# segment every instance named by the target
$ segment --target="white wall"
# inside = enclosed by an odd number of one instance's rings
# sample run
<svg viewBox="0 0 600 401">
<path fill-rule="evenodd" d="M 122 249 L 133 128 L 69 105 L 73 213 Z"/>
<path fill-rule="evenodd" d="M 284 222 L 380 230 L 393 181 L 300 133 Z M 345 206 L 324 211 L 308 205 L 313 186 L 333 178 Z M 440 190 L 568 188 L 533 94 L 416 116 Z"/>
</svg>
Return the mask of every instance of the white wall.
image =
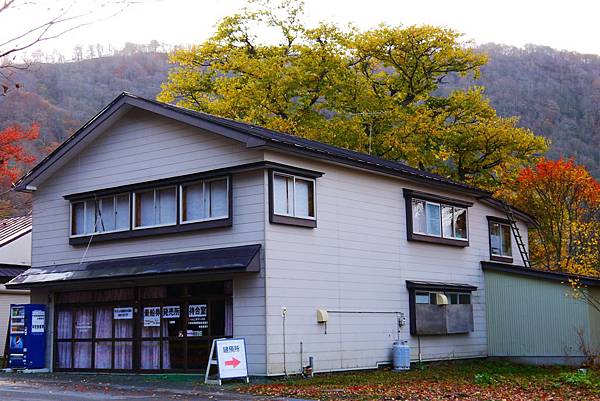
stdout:
<svg viewBox="0 0 600 401">
<path fill-rule="evenodd" d="M 34 267 L 48 265 L 81 262 L 86 246 L 69 246 L 69 202 L 62 197 L 70 194 L 218 169 L 263 160 L 262 152 L 248 149 L 238 142 L 145 112 L 133 111 L 125 116 L 39 186 L 33 197 L 33 235 L 32 262 Z M 264 244 L 264 207 L 265 201 L 263 175 L 262 171 L 233 174 L 233 227 L 132 239 L 92 243 L 85 257 L 85 261 L 100 260 L 254 244 Z M 254 375 L 266 372 L 265 358 L 264 278 L 262 273 L 234 277 L 234 335 L 247 337 L 249 368 Z"/>
<path fill-rule="evenodd" d="M 392 314 L 331 314 L 327 329 L 316 323 L 316 309 L 351 311 L 404 312 L 408 323 L 409 307 L 406 280 L 426 280 L 470 284 L 478 287 L 473 297 L 475 331 L 465 335 L 421 337 L 421 351 L 423 359 L 441 359 L 486 356 L 485 290 L 480 261 L 489 260 L 488 215 L 503 217 L 503 213 L 477 202 L 469 210 L 470 245 L 464 248 L 410 241 L 406 237 L 406 216 L 403 187 L 471 201 L 475 200 L 460 194 L 445 193 L 397 179 L 329 164 L 268 152 L 265 159 L 325 172 L 317 181 L 317 209 L 318 225 L 316 229 L 270 224 L 266 228 L 266 271 L 268 355 L 269 374 L 283 373 L 283 342 L 281 306 L 288 308 L 286 343 L 286 365 L 288 372 L 300 371 L 300 341 L 304 348 L 304 366 L 310 356 L 314 356 L 316 371 L 374 367 L 379 363 L 391 361 L 391 346 L 397 335 L 396 315 Z M 410 337 L 408 324 L 401 331 L 400 338 L 410 342 L 413 360 L 418 357 L 417 337 Z M 521 261 L 513 244 L 514 261 Z"/>
<path fill-rule="evenodd" d="M 11 264 L 15 264 L 27 266 L 31 266 L 31 240 L 32 236 L 30 232 L 0 247 L 0 263 Z"/>
</svg>

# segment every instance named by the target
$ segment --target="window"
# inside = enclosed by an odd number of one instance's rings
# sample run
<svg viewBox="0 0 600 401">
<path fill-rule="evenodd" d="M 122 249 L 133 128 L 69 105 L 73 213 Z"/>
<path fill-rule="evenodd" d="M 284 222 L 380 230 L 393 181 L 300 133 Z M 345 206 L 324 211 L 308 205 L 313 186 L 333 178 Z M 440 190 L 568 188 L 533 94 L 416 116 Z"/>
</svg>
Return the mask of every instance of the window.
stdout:
<svg viewBox="0 0 600 401">
<path fill-rule="evenodd" d="M 139 191 L 134 193 L 135 228 L 152 227 L 158 226 L 171 225 L 176 223 L 177 205 L 176 201 L 177 193 L 176 187 L 165 188 L 143 191 Z"/>
<path fill-rule="evenodd" d="M 512 259 L 511 234 L 511 229 L 509 224 L 503 222 L 490 219 L 489 224 L 490 246 L 491 259 L 497 258 L 508 259 Z"/>
<path fill-rule="evenodd" d="M 229 197 L 228 178 L 218 178 L 220 179 L 208 180 L 187 184 L 181 186 L 181 222 L 185 223 L 201 221 L 214 219 L 227 218 L 229 214 Z"/>
<path fill-rule="evenodd" d="M 314 180 L 307 179 L 275 173 L 273 178 L 274 184 L 274 212 L 279 215 L 289 216 L 303 218 L 315 218 L 314 201 Z"/>
<path fill-rule="evenodd" d="M 271 223 L 277 223 L 299 225 L 307 227 L 316 227 L 315 188 L 315 180 L 311 178 L 307 178 L 275 172 L 272 173 L 271 192 Z"/>
<path fill-rule="evenodd" d="M 410 324 L 410 334 L 415 335 L 442 335 L 467 333 L 474 330 L 473 308 L 472 301 L 472 292 L 477 290 L 477 287 L 466 284 L 433 282 L 415 281 L 407 281 L 406 285 L 409 292 Z M 447 298 L 447 304 L 444 300 L 441 294 Z"/>
<path fill-rule="evenodd" d="M 97 200 L 90 200 L 75 202 L 71 203 L 71 236 L 78 236 L 129 230 L 129 194 L 122 194 L 111 196 L 103 197 Z"/>
<path fill-rule="evenodd" d="M 450 206 L 418 199 L 412 199 L 412 212 L 413 232 L 417 234 L 460 240 L 467 240 L 467 209 L 454 206 Z"/>
<path fill-rule="evenodd" d="M 416 291 L 415 294 L 415 300 L 416 304 L 427 304 L 436 305 L 436 294 L 440 293 L 446 295 L 449 304 L 454 305 L 460 304 L 463 305 L 467 305 L 471 304 L 471 297 L 470 293 L 466 292 L 459 292 L 437 291 L 428 292 L 424 291 Z"/>
</svg>

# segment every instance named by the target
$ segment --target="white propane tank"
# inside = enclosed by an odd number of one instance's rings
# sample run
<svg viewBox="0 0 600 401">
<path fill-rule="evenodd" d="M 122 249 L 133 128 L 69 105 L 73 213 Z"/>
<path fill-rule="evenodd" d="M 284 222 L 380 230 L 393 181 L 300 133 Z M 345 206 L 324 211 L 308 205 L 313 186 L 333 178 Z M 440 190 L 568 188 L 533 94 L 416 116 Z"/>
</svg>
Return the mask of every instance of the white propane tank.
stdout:
<svg viewBox="0 0 600 401">
<path fill-rule="evenodd" d="M 410 348 L 407 341 L 395 341 L 393 344 L 393 371 L 402 371 L 410 369 Z"/>
</svg>

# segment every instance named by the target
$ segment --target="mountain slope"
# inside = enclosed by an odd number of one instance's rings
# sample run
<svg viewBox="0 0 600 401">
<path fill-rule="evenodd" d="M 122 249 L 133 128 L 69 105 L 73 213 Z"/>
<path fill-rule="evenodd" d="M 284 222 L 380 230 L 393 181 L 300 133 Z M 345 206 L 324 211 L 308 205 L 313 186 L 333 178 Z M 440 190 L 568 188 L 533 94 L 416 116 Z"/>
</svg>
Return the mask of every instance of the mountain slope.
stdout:
<svg viewBox="0 0 600 401">
<path fill-rule="evenodd" d="M 546 47 L 528 46 L 523 49 L 499 45 L 483 45 L 476 50 L 488 53 L 490 60 L 482 69 L 482 77 L 475 81 L 448 77 L 448 82 L 440 89 L 441 93 L 475 84 L 485 86 L 487 95 L 501 116 L 521 116 L 521 124 L 550 139 L 553 143 L 548 155 L 554 159 L 561 156 L 575 157 L 578 162 L 585 164 L 596 178 L 600 178 L 600 57 L 554 50 Z M 162 53 L 137 53 L 130 55 L 119 55 L 71 63 L 34 65 L 29 71 L 17 72 L 14 79 L 23 84 L 23 88 L 0 98 L 0 128 L 16 123 L 27 125 L 34 121 L 40 123 L 43 135 L 35 150 L 40 155 L 54 143 L 60 142 L 122 91 L 128 91 L 152 99 L 160 90 L 160 85 L 166 78 L 169 68 L 166 55 Z"/>
</svg>

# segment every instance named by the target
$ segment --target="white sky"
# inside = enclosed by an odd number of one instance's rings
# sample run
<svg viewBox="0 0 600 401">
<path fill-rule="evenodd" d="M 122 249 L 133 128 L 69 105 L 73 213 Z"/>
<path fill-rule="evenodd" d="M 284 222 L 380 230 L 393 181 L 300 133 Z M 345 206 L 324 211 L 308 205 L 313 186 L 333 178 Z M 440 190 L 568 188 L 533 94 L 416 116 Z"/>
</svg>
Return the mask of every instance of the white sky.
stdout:
<svg viewBox="0 0 600 401">
<path fill-rule="evenodd" d="M 409 25 L 425 23 L 449 27 L 465 33 L 465 37 L 479 43 L 493 42 L 521 46 L 530 43 L 586 53 L 600 54 L 600 0 L 495 0 L 344 0 L 305 0 L 307 21 L 333 21 L 343 25 L 351 22 L 364 30 L 380 23 Z M 139 4 L 135 4 L 113 18 L 79 29 L 60 38 L 45 43 L 41 49 L 48 52 L 57 49 L 70 59 L 74 45 L 96 43 L 111 44 L 120 49 L 125 42 L 146 43 L 153 39 L 172 45 L 198 43 L 207 38 L 220 18 L 234 12 L 246 4 L 246 0 L 139 0 Z M 46 18 L 49 12 L 38 4 L 35 10 L 28 8 L 14 10 L 8 19 L 8 13 L 0 14 L 0 40 L 9 33 L 21 29 L 36 18 Z M 78 0 L 77 7 L 90 8 L 100 0 Z M 43 5 L 56 4 L 56 0 L 38 0 Z"/>
</svg>

